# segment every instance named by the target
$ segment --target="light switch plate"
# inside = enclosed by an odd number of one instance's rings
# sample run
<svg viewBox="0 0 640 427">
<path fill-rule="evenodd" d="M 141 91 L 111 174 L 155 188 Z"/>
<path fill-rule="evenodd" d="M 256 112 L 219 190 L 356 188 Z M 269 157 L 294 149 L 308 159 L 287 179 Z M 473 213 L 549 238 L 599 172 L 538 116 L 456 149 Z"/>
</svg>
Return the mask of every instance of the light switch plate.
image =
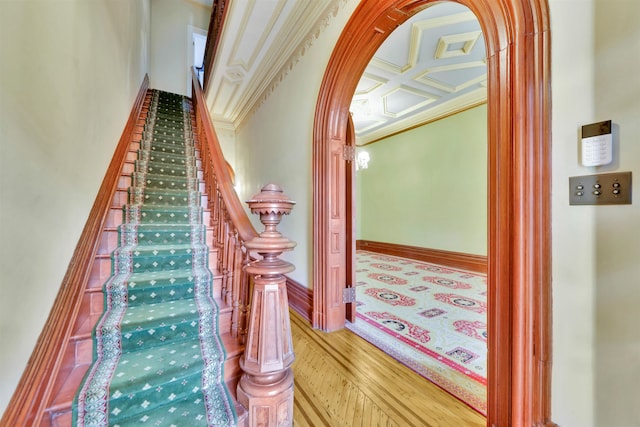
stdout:
<svg viewBox="0 0 640 427">
<path fill-rule="evenodd" d="M 569 177 L 570 205 L 608 205 L 631 204 L 632 185 L 632 179 L 631 172 L 614 173 Z"/>
</svg>

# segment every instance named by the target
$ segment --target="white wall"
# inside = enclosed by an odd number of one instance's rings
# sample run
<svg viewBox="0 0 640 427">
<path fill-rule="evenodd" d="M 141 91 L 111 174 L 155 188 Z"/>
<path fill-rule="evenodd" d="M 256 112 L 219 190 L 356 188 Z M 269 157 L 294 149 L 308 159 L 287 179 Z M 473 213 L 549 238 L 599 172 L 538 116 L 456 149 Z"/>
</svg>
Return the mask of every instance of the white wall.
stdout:
<svg viewBox="0 0 640 427">
<path fill-rule="evenodd" d="M 640 147 L 637 136 L 640 132 L 640 80 L 637 76 L 640 68 L 640 3 L 636 0 L 551 0 L 552 37 L 553 137 L 553 295 L 554 299 L 553 380 L 553 420 L 562 426 L 571 427 L 605 426 L 610 427 L 640 427 L 640 334 L 637 326 L 640 322 L 640 266 L 640 212 L 637 189 L 633 193 L 634 204 L 629 206 L 568 206 L 568 176 L 631 170 L 637 179 L 640 166 Z M 613 163 L 609 166 L 581 167 L 577 158 L 580 125 L 612 119 L 617 135 Z"/>
<path fill-rule="evenodd" d="M 149 1 L 53 1 L 0 1 L 0 243 L 0 414 L 4 411 L 26 364 L 50 310 L 95 197 L 148 67 L 149 23 Z"/>
<path fill-rule="evenodd" d="M 178 94 L 188 95 L 187 77 L 190 73 L 189 52 L 192 41 L 189 26 L 198 28 L 207 31 L 211 12 L 211 8 L 194 1 L 184 0 L 151 0 L 151 38 L 150 87 Z"/>
<path fill-rule="evenodd" d="M 0 242 L 0 412 L 4 410 L 45 321 L 148 64 L 150 24 L 149 0 L 118 2 L 104 0 L 52 2 L 23 0 L 0 2 Z M 550 0 L 552 29 L 553 171 L 552 191 L 553 263 L 553 420 L 563 427 L 639 426 L 640 342 L 638 330 L 640 230 L 637 190 L 631 206 L 606 207 L 568 206 L 568 176 L 620 170 L 640 175 L 639 110 L 639 2 L 635 0 Z M 298 203 L 291 216 L 284 219 L 280 230 L 299 244 L 290 258 L 298 266 L 292 277 L 304 284 L 311 284 L 312 199 L 311 156 L 313 117 L 320 82 L 334 43 L 357 2 L 352 0 L 337 15 L 255 115 L 238 131 L 237 168 L 243 201 L 256 192 L 263 183 L 278 182 Z M 611 168 L 584 168 L 578 165 L 578 130 L 582 124 L 611 118 L 618 129 L 620 148 Z M 181 93 L 187 79 L 163 73 L 176 64 L 161 64 L 170 57 L 157 45 L 152 86 Z M 178 0 L 152 0 L 158 43 L 165 31 L 170 34 L 174 27 L 163 21 Z M 206 24 L 184 21 L 174 35 L 185 40 L 181 45 L 186 59 L 187 24 L 206 28 Z M 195 7 L 188 2 L 181 10 Z"/>
<path fill-rule="evenodd" d="M 635 182 L 632 206 L 603 206 L 595 209 L 594 235 L 595 247 L 592 263 L 595 279 L 595 356 L 595 403 L 596 413 L 595 426 L 640 427 L 640 193 L 640 96 L 640 0 L 596 0 L 595 5 L 594 86 L 594 121 L 611 119 L 615 127 L 619 148 L 612 165 L 593 169 L 597 172 L 631 171 Z"/>
<path fill-rule="evenodd" d="M 553 357 L 552 384 L 552 419 L 562 427 L 594 427 L 594 353 L 593 313 L 595 281 L 594 270 L 591 266 L 594 258 L 594 208 L 587 206 L 568 206 L 568 176 L 591 173 L 578 165 L 578 127 L 594 119 L 593 102 L 593 2 L 581 0 L 550 0 L 552 35 L 552 194 Z M 569 24 L 574 21 L 584 23 L 578 26 Z"/>
<path fill-rule="evenodd" d="M 327 28 L 321 32 L 304 54 L 257 112 L 238 129 L 236 137 L 236 184 L 239 189 L 240 200 L 246 200 L 259 191 L 263 185 L 271 182 L 281 185 L 287 195 L 297 202 L 290 216 L 283 219 L 278 229 L 287 237 L 297 242 L 297 246 L 292 253 L 286 253 L 282 257 L 295 264 L 296 270 L 289 275 L 301 284 L 312 287 L 312 150 L 313 123 L 319 90 L 327 63 L 340 33 L 358 2 L 357 0 L 349 0 L 330 21 Z M 264 229 L 255 215 L 249 215 L 258 231 Z"/>
</svg>

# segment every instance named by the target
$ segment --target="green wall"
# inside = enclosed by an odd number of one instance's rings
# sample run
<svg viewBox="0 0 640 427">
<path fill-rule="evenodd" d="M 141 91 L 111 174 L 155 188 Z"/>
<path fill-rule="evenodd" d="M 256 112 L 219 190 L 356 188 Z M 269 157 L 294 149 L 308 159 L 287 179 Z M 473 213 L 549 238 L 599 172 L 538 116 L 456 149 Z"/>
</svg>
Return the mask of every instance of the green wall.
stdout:
<svg viewBox="0 0 640 427">
<path fill-rule="evenodd" d="M 486 104 L 359 148 L 370 152 L 369 168 L 357 171 L 358 186 L 357 229 L 358 239 L 392 243 L 473 254 L 486 255 L 487 235 L 487 111 Z"/>
</svg>

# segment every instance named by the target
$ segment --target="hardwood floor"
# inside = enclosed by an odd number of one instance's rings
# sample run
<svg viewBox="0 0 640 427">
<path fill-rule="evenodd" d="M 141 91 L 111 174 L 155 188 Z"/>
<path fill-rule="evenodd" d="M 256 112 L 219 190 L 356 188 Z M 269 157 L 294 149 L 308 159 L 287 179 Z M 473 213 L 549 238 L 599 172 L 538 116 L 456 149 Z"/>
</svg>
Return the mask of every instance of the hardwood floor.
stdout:
<svg viewBox="0 0 640 427">
<path fill-rule="evenodd" d="M 291 326 L 296 360 L 293 366 L 295 387 L 294 426 L 423 426 L 462 427 L 485 426 L 485 418 L 450 395 L 382 352 L 355 334 L 345 329 L 328 334 L 311 328 L 307 321 L 291 310 Z"/>
</svg>

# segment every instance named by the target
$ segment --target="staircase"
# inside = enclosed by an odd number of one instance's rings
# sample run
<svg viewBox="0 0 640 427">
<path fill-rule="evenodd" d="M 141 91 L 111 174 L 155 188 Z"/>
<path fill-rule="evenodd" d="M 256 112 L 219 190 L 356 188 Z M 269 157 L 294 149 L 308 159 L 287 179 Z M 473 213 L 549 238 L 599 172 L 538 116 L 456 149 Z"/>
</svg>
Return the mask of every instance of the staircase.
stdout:
<svg viewBox="0 0 640 427">
<path fill-rule="evenodd" d="M 235 389 L 240 375 L 239 360 L 244 348 L 230 333 L 232 308 L 221 299 L 223 278 L 218 273 L 218 251 L 210 221 L 209 202 L 201 183 L 202 173 L 198 151 L 193 143 L 195 122 L 189 101 L 181 96 L 149 90 L 146 97 L 111 206 L 77 318 L 41 425 L 70 426 L 73 421 L 72 401 L 84 377 L 89 373 L 76 406 L 81 413 L 95 411 L 96 402 L 87 396 L 100 389 L 108 390 L 105 381 L 112 377 L 109 423 L 134 426 L 140 419 L 168 421 L 176 407 L 196 411 L 192 401 L 215 402 L 219 405 L 234 406 L 241 425 L 245 418 L 244 409 L 235 403 Z M 201 390 L 203 370 L 211 379 L 223 374 L 228 392 L 215 383 L 211 387 L 231 399 L 212 399 L 213 390 Z M 230 425 L 221 421 L 208 421 L 200 415 L 187 425 Z M 97 348 L 93 347 L 92 329 L 97 324 Z M 219 407 L 209 410 L 209 417 L 224 413 Z M 122 347 L 122 355 L 102 350 L 112 348 Z M 93 353 L 100 356 L 101 364 L 92 365 Z M 129 405 L 131 395 L 136 395 L 137 408 Z M 179 364 L 169 353 L 182 353 Z M 219 330 L 224 351 L 216 339 Z M 116 326 L 124 318 L 121 329 Z M 159 400 L 164 403 L 151 408 Z M 84 424 L 80 416 L 78 425 Z"/>
<path fill-rule="evenodd" d="M 197 75 L 193 73 L 193 100 L 148 89 L 148 75 L 144 79 L 47 320 L 16 389 L 0 421 L 1 426 L 36 426 L 107 425 L 107 412 L 109 425 L 293 425 L 293 351 L 289 318 L 285 274 L 295 267 L 277 257 L 296 246 L 275 229 L 283 216 L 289 214 L 294 204 L 277 185 L 268 184 L 247 203 L 252 213 L 259 215 L 265 230 L 260 234 L 254 229 L 234 189 L 231 172 L 226 163 L 209 116 Z M 181 415 L 196 415 L 185 422 Z"/>
</svg>

